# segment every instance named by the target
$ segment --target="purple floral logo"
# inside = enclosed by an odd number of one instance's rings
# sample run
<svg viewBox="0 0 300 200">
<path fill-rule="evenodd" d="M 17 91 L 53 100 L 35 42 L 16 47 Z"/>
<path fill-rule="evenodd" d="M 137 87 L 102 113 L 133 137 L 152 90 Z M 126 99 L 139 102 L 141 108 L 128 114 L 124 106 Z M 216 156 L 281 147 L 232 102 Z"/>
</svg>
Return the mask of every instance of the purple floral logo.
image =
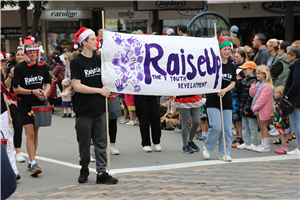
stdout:
<svg viewBox="0 0 300 200">
<path fill-rule="evenodd" d="M 142 66 L 141 66 L 144 59 L 143 54 L 144 53 L 143 49 L 143 45 L 138 39 L 133 36 L 127 39 L 122 38 L 121 34 L 116 33 L 112 37 L 114 41 L 117 45 L 121 46 L 123 50 L 116 53 L 113 58 L 112 63 L 115 67 L 115 73 L 117 74 L 118 78 L 115 83 L 116 88 L 118 92 L 123 91 L 126 87 L 130 87 L 134 92 L 139 92 L 141 89 L 139 82 L 144 80 L 144 75 Z"/>
</svg>

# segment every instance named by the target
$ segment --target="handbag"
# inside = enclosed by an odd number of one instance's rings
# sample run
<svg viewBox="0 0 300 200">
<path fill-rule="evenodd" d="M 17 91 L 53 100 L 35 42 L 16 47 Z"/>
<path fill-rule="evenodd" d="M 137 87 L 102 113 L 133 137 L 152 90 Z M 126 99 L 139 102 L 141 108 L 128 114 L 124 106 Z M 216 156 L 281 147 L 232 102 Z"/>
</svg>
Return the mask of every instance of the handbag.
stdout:
<svg viewBox="0 0 300 200">
<path fill-rule="evenodd" d="M 281 99 L 279 106 L 282 111 L 287 115 L 292 113 L 295 107 L 296 106 L 293 106 L 291 102 L 290 102 L 286 99 Z"/>
</svg>

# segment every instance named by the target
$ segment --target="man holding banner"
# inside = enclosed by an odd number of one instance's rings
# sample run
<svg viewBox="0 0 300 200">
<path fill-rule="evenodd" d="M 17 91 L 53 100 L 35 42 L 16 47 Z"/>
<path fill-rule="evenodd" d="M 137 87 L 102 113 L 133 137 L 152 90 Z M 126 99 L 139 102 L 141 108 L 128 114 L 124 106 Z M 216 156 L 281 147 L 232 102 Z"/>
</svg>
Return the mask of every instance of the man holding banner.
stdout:
<svg viewBox="0 0 300 200">
<path fill-rule="evenodd" d="M 88 181 L 89 171 L 88 167 L 90 160 L 90 150 L 91 138 L 95 147 L 96 169 L 98 173 L 97 176 L 96 183 L 100 184 L 116 184 L 119 180 L 109 175 L 106 171 L 107 158 L 106 153 L 107 142 L 106 127 L 105 104 L 105 97 L 109 97 L 110 93 L 109 89 L 104 89 L 101 78 L 101 60 L 99 56 L 93 53 L 93 51 L 97 50 L 97 42 L 95 34 L 93 30 L 82 27 L 75 35 L 74 44 L 75 42 L 74 48 L 77 49 L 77 41 L 80 43 L 83 49 L 82 53 L 76 56 L 70 63 L 72 74 L 71 73 L 72 84 L 75 90 L 74 105 L 76 112 L 76 122 L 75 127 L 77 135 L 77 140 L 79 145 L 80 161 L 80 165 L 82 166 L 78 180 L 79 183 L 84 183 Z"/>
</svg>

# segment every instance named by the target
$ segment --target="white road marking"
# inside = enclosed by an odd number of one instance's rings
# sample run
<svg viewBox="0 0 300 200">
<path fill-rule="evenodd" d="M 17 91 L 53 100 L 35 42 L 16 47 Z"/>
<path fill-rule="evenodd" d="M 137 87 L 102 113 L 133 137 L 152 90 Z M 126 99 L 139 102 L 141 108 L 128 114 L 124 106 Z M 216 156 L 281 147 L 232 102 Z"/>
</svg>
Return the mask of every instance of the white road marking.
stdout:
<svg viewBox="0 0 300 200">
<path fill-rule="evenodd" d="M 142 167 L 131 168 L 111 169 L 110 174 L 128 173 L 135 172 L 143 172 L 161 170 L 167 170 L 184 168 L 191 167 L 197 167 L 211 165 L 218 165 L 225 164 L 238 163 L 255 162 L 276 161 L 288 160 L 295 159 L 299 159 L 299 157 L 291 155 L 282 155 L 278 156 L 271 156 L 261 157 L 247 158 L 243 158 L 233 159 L 232 162 L 226 162 L 219 160 L 209 160 L 194 162 L 181 163 L 175 164 L 171 164 L 154 166 Z M 36 156 L 36 159 L 61 165 L 78 169 L 82 168 L 81 167 L 80 165 L 70 163 L 40 156 Z M 95 168 L 89 168 L 90 172 L 92 172 L 97 173 Z M 28 154 L 24 153 L 22 153 L 23 156 L 28 157 Z"/>
</svg>

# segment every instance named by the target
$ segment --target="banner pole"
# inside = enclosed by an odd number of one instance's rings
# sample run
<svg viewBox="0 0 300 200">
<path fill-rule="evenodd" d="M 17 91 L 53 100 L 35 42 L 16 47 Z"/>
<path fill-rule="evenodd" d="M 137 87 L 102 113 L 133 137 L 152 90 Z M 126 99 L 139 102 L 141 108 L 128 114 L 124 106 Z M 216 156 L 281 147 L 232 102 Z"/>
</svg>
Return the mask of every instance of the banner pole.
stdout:
<svg viewBox="0 0 300 200">
<path fill-rule="evenodd" d="M 110 146 L 109 137 L 109 124 L 108 109 L 108 101 L 107 97 L 105 97 L 106 111 L 106 127 L 107 143 L 107 168 L 109 173 L 110 171 L 110 159 L 109 144 Z M 104 21 L 105 23 L 104 16 L 104 10 L 102 10 L 102 27 L 103 31 L 105 28 L 104 25 L 105 27 Z"/>
<path fill-rule="evenodd" d="M 220 95 L 220 106 L 221 114 L 221 118 L 222 122 L 221 120 L 222 125 L 223 141 L 224 149 L 225 157 L 225 161 L 227 161 L 226 145 L 225 138 L 224 124 L 223 113 L 222 97 Z M 217 37 L 216 23 L 214 23 L 214 28 L 215 36 Z"/>
</svg>

